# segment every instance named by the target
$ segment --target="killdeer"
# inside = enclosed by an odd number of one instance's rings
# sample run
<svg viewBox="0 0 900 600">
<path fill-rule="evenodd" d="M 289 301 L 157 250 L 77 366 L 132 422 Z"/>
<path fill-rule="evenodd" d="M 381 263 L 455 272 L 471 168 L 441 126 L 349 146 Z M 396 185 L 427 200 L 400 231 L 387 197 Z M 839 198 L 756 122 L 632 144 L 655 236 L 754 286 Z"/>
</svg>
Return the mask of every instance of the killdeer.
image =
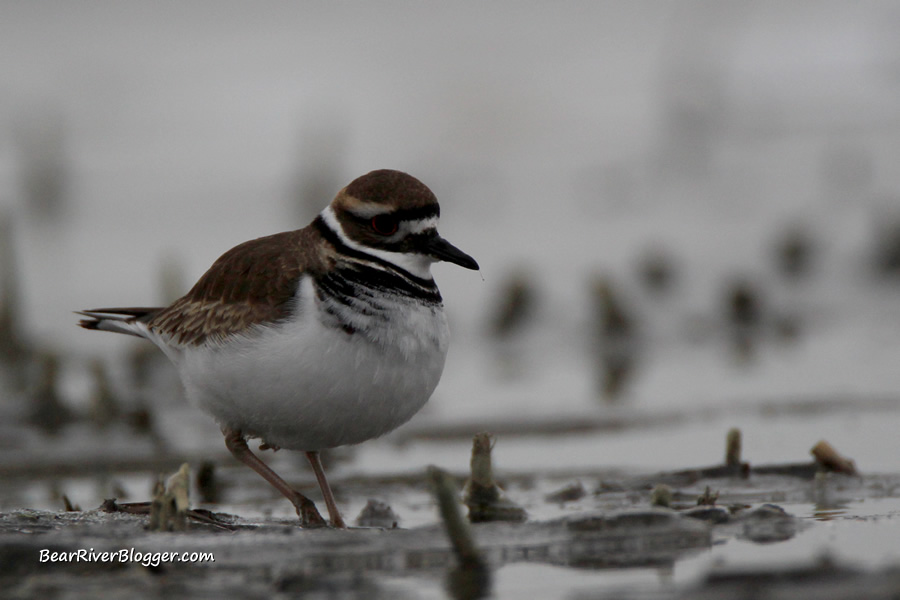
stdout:
<svg viewBox="0 0 900 600">
<path fill-rule="evenodd" d="M 118 308 L 81 311 L 81 327 L 140 336 L 154 342 L 176 366 L 190 401 L 218 421 L 232 455 L 256 471 L 292 502 L 303 525 L 317 526 L 326 524 L 312 501 L 289 486 L 248 448 L 247 439 L 259 438 L 264 448 L 303 450 L 316 475 L 333 527 L 345 527 L 319 459 L 319 450 L 362 442 L 389 432 L 410 419 L 429 399 L 441 376 L 448 347 L 449 333 L 441 296 L 429 270 L 433 262 L 446 261 L 477 271 L 477 262 L 437 234 L 439 203 L 430 189 L 411 175 L 391 170 L 377 170 L 351 181 L 306 228 L 248 241 L 223 254 L 185 296 L 165 308 Z"/>
</svg>

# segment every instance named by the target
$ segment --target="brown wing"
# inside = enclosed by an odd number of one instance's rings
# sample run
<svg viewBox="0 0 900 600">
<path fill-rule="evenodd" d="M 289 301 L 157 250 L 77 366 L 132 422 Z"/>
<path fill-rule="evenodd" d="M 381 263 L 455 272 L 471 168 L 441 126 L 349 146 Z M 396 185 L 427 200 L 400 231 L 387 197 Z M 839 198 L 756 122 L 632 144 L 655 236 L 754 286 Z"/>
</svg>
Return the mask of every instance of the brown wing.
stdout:
<svg viewBox="0 0 900 600">
<path fill-rule="evenodd" d="M 277 321 L 287 316 L 301 275 L 305 272 L 317 272 L 323 268 L 324 262 L 315 239 L 318 234 L 311 227 L 248 241 L 231 249 L 218 259 L 186 295 L 154 316 L 147 325 L 153 330 L 172 336 L 174 341 L 183 344 L 199 344 L 211 337 L 223 337 L 240 332 L 255 324 Z"/>
</svg>

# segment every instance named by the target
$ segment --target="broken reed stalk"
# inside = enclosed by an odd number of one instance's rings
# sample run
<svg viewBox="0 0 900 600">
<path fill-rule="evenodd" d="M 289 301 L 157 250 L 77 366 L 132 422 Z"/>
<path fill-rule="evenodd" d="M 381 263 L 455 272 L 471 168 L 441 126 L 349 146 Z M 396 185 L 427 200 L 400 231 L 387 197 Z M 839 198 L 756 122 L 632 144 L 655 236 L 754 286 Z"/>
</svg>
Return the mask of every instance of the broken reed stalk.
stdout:
<svg viewBox="0 0 900 600">
<path fill-rule="evenodd" d="M 187 527 L 187 514 L 189 510 L 189 491 L 190 469 L 188 464 L 184 463 L 176 473 L 169 478 L 165 486 L 158 480 L 154 486 L 153 497 L 150 508 L 150 518 L 148 528 L 152 531 L 184 531 Z"/>
<path fill-rule="evenodd" d="M 466 503 L 490 503 L 495 502 L 499 499 L 500 494 L 493 476 L 492 467 L 491 451 L 493 447 L 492 436 L 488 433 L 477 433 L 473 438 L 472 456 L 470 462 L 470 477 L 466 486 Z"/>
<path fill-rule="evenodd" d="M 837 452 L 827 441 L 821 439 L 810 451 L 817 464 L 829 471 L 841 473 L 849 475 L 858 475 L 854 461 L 844 457 Z"/>
<path fill-rule="evenodd" d="M 73 504 L 70 499 L 66 494 L 62 494 L 62 499 L 64 506 L 64 510 L 67 512 L 80 512 L 81 510 L 80 506 Z"/>
<path fill-rule="evenodd" d="M 22 331 L 22 313 L 20 304 L 21 290 L 20 277 L 15 254 L 12 219 L 7 210 L 0 213 L 0 360 L 14 365 L 29 355 L 29 346 Z M 24 370 L 18 369 L 11 374 L 18 378 L 17 383 L 24 385 L 25 381 L 21 376 Z"/>
<path fill-rule="evenodd" d="M 742 437 L 741 430 L 737 428 L 731 428 L 728 432 L 726 438 L 726 453 L 725 462 L 726 466 L 736 467 L 741 465 L 742 443 Z"/>
<path fill-rule="evenodd" d="M 103 362 L 96 358 L 89 365 L 95 388 L 91 399 L 90 414 L 91 421 L 99 428 L 105 428 L 115 421 L 119 414 L 118 402 L 113 392 L 108 372 Z"/>
<path fill-rule="evenodd" d="M 493 475 L 491 454 L 493 447 L 493 435 L 484 432 L 476 434 L 473 438 L 472 455 L 470 465 L 471 474 L 465 485 L 463 496 L 463 502 L 469 509 L 469 520 L 473 523 L 495 521 L 520 522 L 526 520 L 527 512 L 508 498 L 496 482 Z"/>
<path fill-rule="evenodd" d="M 490 331 L 496 338 L 507 338 L 517 331 L 524 329 L 533 314 L 536 302 L 535 286 L 527 271 L 519 269 L 509 274 L 500 291 L 498 303 L 495 309 L 495 314 L 490 317 Z"/>
<path fill-rule="evenodd" d="M 57 389 L 60 369 L 60 360 L 58 355 L 52 352 L 44 352 L 38 359 L 40 367 L 40 377 L 34 389 L 27 398 L 30 405 L 28 415 L 28 421 L 46 433 L 53 435 L 75 419 L 75 415 L 70 411 L 60 397 Z"/>
<path fill-rule="evenodd" d="M 164 486 L 161 480 L 157 480 L 153 488 L 148 529 L 152 531 L 165 531 L 166 515 L 169 502 L 165 494 Z"/>
<path fill-rule="evenodd" d="M 171 494 L 175 503 L 176 512 L 184 514 L 189 508 L 189 494 L 190 468 L 187 463 L 183 463 L 177 472 L 168 479 L 166 486 L 167 493 Z"/>
<path fill-rule="evenodd" d="M 437 467 L 431 465 L 428 469 L 428 475 L 439 510 L 444 527 L 460 565 L 482 568 L 486 566 L 482 557 L 476 546 L 469 526 L 461 512 L 457 489 L 450 474 Z"/>
<path fill-rule="evenodd" d="M 710 486 L 706 486 L 704 493 L 697 498 L 697 506 L 715 506 L 718 500 L 719 496 L 719 491 L 712 493 Z"/>
</svg>

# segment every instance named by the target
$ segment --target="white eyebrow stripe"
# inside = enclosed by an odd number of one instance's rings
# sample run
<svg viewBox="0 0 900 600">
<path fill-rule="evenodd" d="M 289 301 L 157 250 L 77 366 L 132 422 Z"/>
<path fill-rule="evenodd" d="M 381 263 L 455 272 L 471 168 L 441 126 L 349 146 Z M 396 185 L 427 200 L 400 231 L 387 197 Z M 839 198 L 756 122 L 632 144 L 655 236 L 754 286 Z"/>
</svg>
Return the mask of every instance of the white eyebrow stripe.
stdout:
<svg viewBox="0 0 900 600">
<path fill-rule="evenodd" d="M 438 224 L 438 217 L 435 216 L 427 218 L 404 222 L 404 226 L 410 234 L 417 234 L 432 229 L 436 229 Z"/>
</svg>

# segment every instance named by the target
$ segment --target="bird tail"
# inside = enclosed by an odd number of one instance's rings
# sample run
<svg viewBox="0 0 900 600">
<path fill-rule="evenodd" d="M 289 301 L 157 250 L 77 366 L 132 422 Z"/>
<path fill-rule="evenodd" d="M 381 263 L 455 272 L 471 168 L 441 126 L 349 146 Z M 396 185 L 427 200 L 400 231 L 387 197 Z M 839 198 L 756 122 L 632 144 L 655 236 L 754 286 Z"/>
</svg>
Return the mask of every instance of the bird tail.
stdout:
<svg viewBox="0 0 900 600">
<path fill-rule="evenodd" d="M 162 309 L 158 308 L 105 308 L 80 311 L 75 313 L 89 318 L 78 321 L 78 325 L 86 329 L 108 331 L 147 338 L 148 334 L 147 322 Z"/>
</svg>

